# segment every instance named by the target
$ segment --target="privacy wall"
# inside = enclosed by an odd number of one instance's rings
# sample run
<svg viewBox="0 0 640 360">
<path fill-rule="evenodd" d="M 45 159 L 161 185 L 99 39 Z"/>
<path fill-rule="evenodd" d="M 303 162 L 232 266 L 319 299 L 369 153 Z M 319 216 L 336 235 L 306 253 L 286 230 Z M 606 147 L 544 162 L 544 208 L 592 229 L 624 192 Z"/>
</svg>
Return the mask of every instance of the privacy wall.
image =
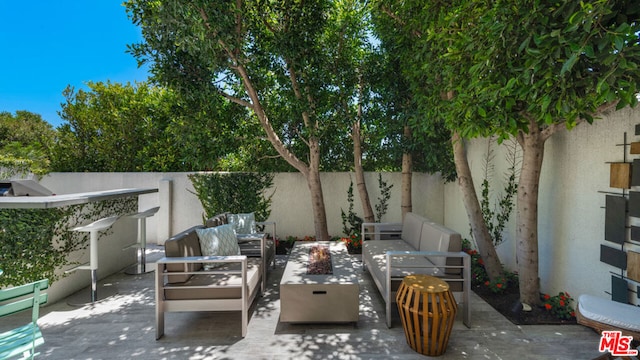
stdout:
<svg viewBox="0 0 640 360">
<path fill-rule="evenodd" d="M 161 207 L 158 213 L 147 220 L 147 238 L 149 242 L 163 244 L 166 239 L 192 226 L 203 223 L 203 209 L 196 195 L 187 173 L 53 173 L 40 180 L 41 184 L 58 194 L 125 188 L 159 188 L 159 192 L 140 196 L 139 203 L 140 211 L 156 206 Z M 274 186 L 266 192 L 273 193 L 270 220 L 277 222 L 277 236 L 283 238 L 290 236 L 302 237 L 314 234 L 314 228 L 310 194 L 305 180 L 300 173 L 277 173 L 274 178 Z M 352 173 L 342 172 L 338 173 L 325 173 L 321 175 L 330 236 L 342 236 L 341 210 L 348 211 L 347 193 L 351 179 L 356 179 Z M 444 184 L 440 176 L 417 173 L 413 175 L 413 210 L 438 222 L 444 222 Z M 401 173 L 383 173 L 383 180 L 393 185 L 388 211 L 383 220 L 387 222 L 400 222 Z M 379 198 L 378 173 L 366 173 L 365 178 L 372 204 Z M 359 198 L 354 184 L 354 209 L 359 215 L 363 214 Z"/>
<path fill-rule="evenodd" d="M 627 208 L 632 204 L 627 198 L 636 191 L 640 191 L 640 187 L 634 186 L 624 190 L 610 185 L 611 178 L 610 171 L 613 162 L 631 162 L 640 156 L 629 153 L 631 145 L 623 146 L 626 131 L 628 143 L 640 142 L 640 135 L 636 135 L 636 126 L 640 124 L 640 109 L 625 109 L 607 115 L 590 125 L 585 123 L 572 130 L 558 133 L 547 141 L 540 185 L 539 208 L 539 258 L 541 288 L 543 292 L 556 294 L 561 291 L 568 291 L 575 299 L 579 294 L 586 293 L 610 298 L 613 284 L 623 279 L 628 290 L 625 294 L 630 302 L 638 304 L 637 292 L 639 283 L 629 278 L 629 270 L 633 270 L 632 261 L 624 265 L 630 269 L 624 270 L 618 266 L 632 257 L 635 252 L 640 252 L 640 242 L 631 239 L 629 226 L 640 224 L 640 219 L 629 214 L 623 215 L 625 241 L 621 245 L 605 239 L 605 208 L 607 195 L 627 199 Z M 445 189 L 445 224 L 459 231 L 464 235 L 469 234 L 468 222 L 457 184 L 446 184 Z M 468 154 L 477 190 L 483 177 L 483 166 L 488 144 L 488 139 L 475 139 L 469 142 Z M 515 238 L 515 210 L 505 235 L 505 242 L 497 248 L 502 262 L 510 269 L 515 270 L 517 266 Z M 504 177 L 508 167 L 505 161 L 506 147 L 495 147 L 493 179 L 490 188 L 498 192 L 503 190 Z M 604 253 L 612 251 L 619 256 L 616 260 L 601 259 L 604 247 Z"/>
</svg>

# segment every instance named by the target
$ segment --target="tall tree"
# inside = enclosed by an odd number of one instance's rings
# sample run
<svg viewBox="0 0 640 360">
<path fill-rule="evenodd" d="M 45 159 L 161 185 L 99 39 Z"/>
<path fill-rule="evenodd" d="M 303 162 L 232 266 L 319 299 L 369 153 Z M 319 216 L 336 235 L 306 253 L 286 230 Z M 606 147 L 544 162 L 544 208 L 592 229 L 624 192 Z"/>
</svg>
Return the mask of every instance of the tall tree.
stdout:
<svg viewBox="0 0 640 360">
<path fill-rule="evenodd" d="M 429 131 L 414 132 L 411 124 L 420 121 L 425 116 L 417 107 L 408 81 L 402 71 L 402 58 L 407 55 L 402 52 L 405 47 L 391 34 L 381 30 L 381 14 L 374 11 L 372 14 L 374 26 L 372 32 L 380 42 L 377 53 L 370 60 L 367 65 L 369 81 L 374 94 L 371 98 L 372 105 L 368 107 L 368 113 L 375 113 L 382 121 L 372 123 L 367 129 L 369 151 L 366 158 L 369 162 L 375 161 L 377 171 L 402 171 L 401 210 L 403 216 L 412 210 L 412 179 L 414 171 L 440 174 L 445 181 L 453 181 L 456 176 L 451 154 L 450 138 L 449 131 L 436 123 Z"/>
<path fill-rule="evenodd" d="M 59 127 L 55 144 L 52 148 L 52 170 L 57 171 L 186 171 L 220 169 L 231 154 L 237 153 L 246 142 L 233 137 L 236 121 L 235 117 L 238 112 L 233 110 L 228 103 L 211 103 L 206 107 L 196 107 L 175 93 L 146 83 L 128 84 L 89 82 L 87 90 L 75 90 L 70 87 L 65 90 L 66 103 L 62 104 L 61 118 L 67 122 Z M 227 136 L 216 136 L 224 131 Z M 213 116 L 217 120 L 214 125 Z"/>
<path fill-rule="evenodd" d="M 539 0 L 513 1 L 478 1 L 461 0 L 445 3 L 428 2 L 426 6 L 420 1 L 387 1 L 384 5 L 390 16 L 402 20 L 414 40 L 413 57 L 406 65 L 406 72 L 412 80 L 412 88 L 433 118 L 443 118 L 448 127 L 461 138 L 495 135 L 505 138 L 514 135 L 524 150 L 518 188 L 517 215 L 517 254 L 521 301 L 530 304 L 539 303 L 537 208 L 539 182 L 545 143 L 550 136 L 564 128 L 571 128 L 583 122 L 590 123 L 605 110 L 637 104 L 636 85 L 640 79 L 640 8 L 631 0 L 581 2 L 576 0 L 560 2 Z"/>
<path fill-rule="evenodd" d="M 18 175 L 23 176 L 29 173 L 40 175 L 47 173 L 50 165 L 49 152 L 56 132 L 50 124 L 43 120 L 40 115 L 27 111 L 16 111 L 15 115 L 8 112 L 0 112 L 0 166 L 3 170 L 1 178 L 7 178 Z"/>
<path fill-rule="evenodd" d="M 214 96 L 223 97 L 251 111 L 279 156 L 304 176 L 310 191 L 317 239 L 329 240 L 320 174 L 324 142 L 333 137 L 348 133 L 339 105 L 344 101 L 351 101 L 357 82 L 340 75 L 350 74 L 356 79 L 356 69 L 352 68 L 352 47 L 344 45 L 355 39 L 366 41 L 359 29 L 344 25 L 343 19 L 352 9 L 352 2 L 323 0 L 275 2 L 263 0 L 192 1 L 180 0 L 155 1 L 131 0 L 126 5 L 134 22 L 142 27 L 144 43 L 131 46 L 131 50 L 140 62 L 151 62 L 152 72 L 157 80 L 172 87 L 181 89 L 205 103 Z M 348 99 L 343 99 L 345 79 L 349 81 Z"/>
</svg>

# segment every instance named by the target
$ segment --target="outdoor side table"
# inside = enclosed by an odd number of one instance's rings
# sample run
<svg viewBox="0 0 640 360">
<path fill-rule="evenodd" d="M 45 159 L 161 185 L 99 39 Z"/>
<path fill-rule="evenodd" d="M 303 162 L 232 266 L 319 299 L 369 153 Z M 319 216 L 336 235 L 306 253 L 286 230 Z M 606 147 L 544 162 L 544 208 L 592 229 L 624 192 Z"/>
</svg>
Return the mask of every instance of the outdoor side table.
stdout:
<svg viewBox="0 0 640 360">
<path fill-rule="evenodd" d="M 396 296 L 397 305 L 408 345 L 415 351 L 428 356 L 438 356 L 443 354 L 446 350 L 457 310 L 457 304 L 446 282 L 435 277 L 419 274 L 406 276 L 401 283 Z"/>
</svg>

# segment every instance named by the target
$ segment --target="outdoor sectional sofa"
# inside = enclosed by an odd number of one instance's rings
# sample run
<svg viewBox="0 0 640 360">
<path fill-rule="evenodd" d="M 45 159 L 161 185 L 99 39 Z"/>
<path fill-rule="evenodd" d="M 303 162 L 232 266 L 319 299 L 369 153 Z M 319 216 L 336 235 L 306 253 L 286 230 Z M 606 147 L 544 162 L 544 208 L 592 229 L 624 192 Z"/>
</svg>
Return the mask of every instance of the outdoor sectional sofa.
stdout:
<svg viewBox="0 0 640 360">
<path fill-rule="evenodd" d="M 461 238 L 460 234 L 415 213 L 407 213 L 402 224 L 396 223 L 366 223 L 362 224 L 363 249 L 362 254 L 364 268 L 370 273 L 386 304 L 386 325 L 391 328 L 391 305 L 395 302 L 396 292 L 403 278 L 408 275 L 415 274 L 424 274 L 439 277 L 447 282 L 457 301 L 463 303 L 463 321 L 466 326 L 470 326 L 470 256 L 461 250 Z"/>
<path fill-rule="evenodd" d="M 192 311 L 241 311 L 242 315 L 241 333 L 243 338 L 246 334 L 249 316 L 248 312 L 250 306 L 258 294 L 265 289 L 267 272 L 275 258 L 275 245 L 273 239 L 262 233 L 254 234 L 238 235 L 237 240 L 241 255 L 211 256 L 204 256 L 198 234 L 199 229 L 211 228 L 228 224 L 228 214 L 220 214 L 206 221 L 205 225 L 194 226 L 174 236 L 165 242 L 165 257 L 156 262 L 156 340 L 164 335 L 165 312 Z"/>
</svg>

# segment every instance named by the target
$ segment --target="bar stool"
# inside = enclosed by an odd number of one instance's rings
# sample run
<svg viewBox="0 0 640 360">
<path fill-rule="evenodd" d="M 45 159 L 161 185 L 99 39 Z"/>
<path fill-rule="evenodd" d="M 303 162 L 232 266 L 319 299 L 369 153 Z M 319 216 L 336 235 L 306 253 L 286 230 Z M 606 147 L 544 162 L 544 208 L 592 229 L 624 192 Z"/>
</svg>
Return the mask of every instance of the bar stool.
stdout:
<svg viewBox="0 0 640 360">
<path fill-rule="evenodd" d="M 123 250 L 127 250 L 133 247 L 138 248 L 139 256 L 138 255 L 139 260 L 138 264 L 132 266 L 125 271 L 126 274 L 133 275 L 143 274 L 149 272 L 153 272 L 152 267 L 147 271 L 146 264 L 146 219 L 157 213 L 160 207 L 154 207 L 142 212 L 136 213 L 128 216 L 138 220 L 138 229 L 137 242 L 124 248 Z"/>
<path fill-rule="evenodd" d="M 99 300 L 98 295 L 97 275 L 98 265 L 98 240 L 99 232 L 107 229 L 113 225 L 118 220 L 119 216 L 110 216 L 82 226 L 71 229 L 70 231 L 82 232 L 86 232 L 90 233 L 90 242 L 89 246 L 90 250 L 90 260 L 88 264 L 80 265 L 64 272 L 69 273 L 78 270 L 91 270 L 91 286 L 90 301 L 82 301 L 82 296 L 80 299 L 73 297 L 68 301 L 69 305 L 83 305 L 89 303 L 93 303 Z M 100 300 L 105 298 L 115 293 L 115 289 L 112 287 L 108 287 L 104 294 L 101 290 L 101 296 Z"/>
</svg>

